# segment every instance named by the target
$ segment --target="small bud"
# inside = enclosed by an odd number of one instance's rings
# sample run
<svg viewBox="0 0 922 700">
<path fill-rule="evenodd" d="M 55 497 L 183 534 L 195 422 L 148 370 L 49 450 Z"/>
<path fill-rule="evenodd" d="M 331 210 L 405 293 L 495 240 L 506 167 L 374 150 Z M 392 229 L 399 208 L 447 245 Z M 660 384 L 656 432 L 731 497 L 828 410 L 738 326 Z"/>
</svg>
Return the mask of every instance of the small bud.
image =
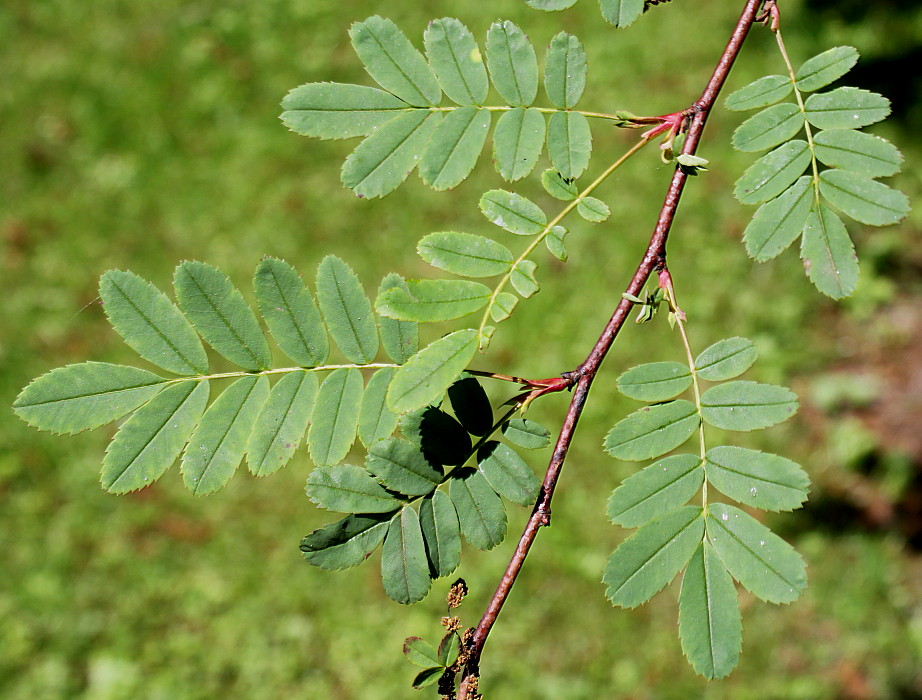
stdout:
<svg viewBox="0 0 922 700">
<path fill-rule="evenodd" d="M 468 593 L 468 588 L 464 579 L 458 578 L 452 585 L 447 597 L 447 603 L 449 608 L 451 609 L 459 607 L 464 598 Z"/>
</svg>

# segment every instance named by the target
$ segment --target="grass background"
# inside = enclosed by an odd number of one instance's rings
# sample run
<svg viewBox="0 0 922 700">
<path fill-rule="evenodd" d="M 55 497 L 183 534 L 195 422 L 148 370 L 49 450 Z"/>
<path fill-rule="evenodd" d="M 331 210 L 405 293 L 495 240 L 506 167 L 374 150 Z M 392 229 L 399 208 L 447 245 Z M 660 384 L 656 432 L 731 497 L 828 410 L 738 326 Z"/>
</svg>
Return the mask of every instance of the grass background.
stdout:
<svg viewBox="0 0 922 700">
<path fill-rule="evenodd" d="M 736 18 L 738 3 L 676 3 L 652 12 L 629 31 L 614 32 L 589 0 L 562 14 L 542 15 L 517 0 L 495 0 L 486 15 L 477 3 L 347 3 L 322 0 L 99 2 L 9 1 L 0 10 L 0 112 L 2 316 L 0 388 L 7 405 L 30 379 L 56 366 L 85 359 L 131 363 L 135 359 L 108 327 L 97 301 L 97 277 L 108 268 L 131 269 L 167 289 L 176 262 L 191 257 L 219 265 L 244 287 L 262 254 L 285 257 L 308 277 L 328 251 L 349 259 L 371 291 L 384 273 L 430 274 L 411 251 L 421 235 L 436 230 L 486 231 L 475 201 L 499 180 L 485 156 L 472 179 L 449 194 L 431 193 L 415 178 L 385 200 L 358 201 L 338 182 L 338 167 L 356 142 L 315 142 L 290 134 L 277 122 L 278 101 L 290 87 L 314 80 L 368 83 L 345 35 L 350 23 L 379 11 L 395 20 L 418 45 L 428 18 L 457 15 L 481 38 L 495 16 L 519 22 L 541 48 L 562 28 L 581 36 L 591 59 L 584 109 L 658 114 L 682 108 L 698 96 Z M 807 557 L 811 588 L 791 607 L 766 606 L 743 593 L 744 649 L 739 669 L 727 681 L 707 684 L 685 664 L 676 635 L 676 586 L 637 611 L 611 609 L 599 579 L 605 559 L 625 534 L 605 521 L 605 502 L 612 488 L 636 467 L 608 459 L 598 447 L 603 435 L 632 406 L 615 395 L 613 377 L 646 358 L 680 359 L 679 345 L 664 323 L 627 328 L 595 387 L 555 500 L 553 527 L 542 532 L 486 650 L 484 686 L 493 698 L 922 698 L 922 569 L 919 558 L 922 323 L 919 310 L 920 214 L 885 230 L 853 229 L 864 267 L 857 295 L 839 306 L 820 297 L 806 281 L 794 250 L 761 267 L 748 260 L 738 239 L 751 211 L 732 201 L 732 183 L 752 160 L 726 146 L 741 115 L 715 110 L 701 149 L 713 168 L 689 186 L 670 244 L 671 265 L 697 348 L 730 334 L 755 338 L 763 357 L 749 378 L 790 383 L 804 398 L 800 418 L 742 443 L 784 453 L 806 465 L 815 481 L 813 501 L 803 512 L 768 519 Z M 258 481 L 243 471 L 218 495 L 196 499 L 183 490 L 176 468 L 151 488 L 122 498 L 104 494 L 98 486 L 99 465 L 111 428 L 64 439 L 36 433 L 7 413 L 0 419 L 0 698 L 413 698 L 399 646 L 408 634 L 436 637 L 446 581 L 411 609 L 393 604 L 381 591 L 377 560 L 343 573 L 320 572 L 300 562 L 299 537 L 331 519 L 307 502 L 302 485 L 311 465 L 302 453 L 280 474 Z M 602 227 L 570 221 L 570 263 L 541 260 L 542 290 L 501 327 L 483 367 L 524 376 L 548 376 L 575 366 L 593 343 L 645 245 L 671 172 L 651 150 L 635 159 L 600 191 L 616 213 Z M 786 38 L 795 63 L 835 44 L 852 43 L 866 55 L 862 87 L 890 79 L 900 117 L 871 130 L 900 143 L 909 164 L 892 183 L 914 197 L 920 192 L 918 80 L 893 81 L 893 65 L 919 46 L 922 11 L 895 1 L 862 8 L 863 3 L 784 3 Z M 510 540 L 489 554 L 466 552 L 461 569 L 473 592 L 462 610 L 466 624 L 476 624 L 528 513 L 510 511 Z M 727 89 L 784 69 L 767 31 L 752 34 Z M 594 173 L 628 147 L 636 133 L 595 128 Z M 566 398 L 540 401 L 533 413 L 549 426 L 560 421 Z M 533 180 L 515 188 L 554 207 Z"/>
</svg>

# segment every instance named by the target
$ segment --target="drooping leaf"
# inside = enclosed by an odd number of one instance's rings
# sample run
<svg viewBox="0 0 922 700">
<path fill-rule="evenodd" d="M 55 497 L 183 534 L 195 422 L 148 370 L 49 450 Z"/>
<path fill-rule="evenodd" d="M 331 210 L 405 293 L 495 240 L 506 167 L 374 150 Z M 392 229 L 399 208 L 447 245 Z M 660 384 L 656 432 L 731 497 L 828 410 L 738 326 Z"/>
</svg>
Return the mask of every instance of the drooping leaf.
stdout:
<svg viewBox="0 0 922 700">
<path fill-rule="evenodd" d="M 325 139 L 344 139 L 359 136 L 366 136 L 404 110 L 411 109 L 410 105 L 390 93 L 376 88 L 358 85 L 325 82 L 302 85 L 290 91 L 283 99 L 281 105 L 284 110 L 280 118 L 287 128 L 301 135 Z"/>
<path fill-rule="evenodd" d="M 689 562 L 683 578 L 679 602 L 679 632 L 684 653 L 697 673 L 709 679 L 717 679 L 727 676 L 737 665 L 742 643 L 742 628 L 737 593 L 731 577 L 723 563 L 708 542 L 704 542 L 696 551 Z"/>
<path fill-rule="evenodd" d="M 286 375 L 275 384 L 263 406 L 247 444 L 247 461 L 249 470 L 256 476 L 265 476 L 273 473 L 288 463 L 301 442 L 307 429 L 318 388 L 317 374 L 304 371 L 295 371 Z"/>
<path fill-rule="evenodd" d="M 353 24 L 349 31 L 353 47 L 371 77 L 383 88 L 411 105 L 421 107 L 438 105 L 441 97 L 441 89 L 431 69 L 422 54 L 414 47 L 406 36 L 391 20 L 373 15 L 364 21 Z"/>
<path fill-rule="evenodd" d="M 609 559 L 604 571 L 603 580 L 607 587 L 606 594 L 612 604 L 627 608 L 633 608 L 647 601 L 669 583 L 687 564 L 702 540 L 705 525 L 701 507 L 684 506 L 645 525 L 616 549 Z"/>
<path fill-rule="evenodd" d="M 448 390 L 448 396 L 454 413 L 459 422 L 467 432 L 477 436 L 483 436 L 491 431 L 493 424 L 493 411 L 489 398 L 478 380 L 471 375 L 454 382 Z"/>
<path fill-rule="evenodd" d="M 514 294 L 506 292 L 500 292 L 493 300 L 489 308 L 490 317 L 495 322 L 501 322 L 510 316 L 513 312 L 519 301 L 519 297 Z"/>
<path fill-rule="evenodd" d="M 387 408 L 386 401 L 387 390 L 396 370 L 387 366 L 376 371 L 369 380 L 365 388 L 359 413 L 357 432 L 362 443 L 366 448 L 370 448 L 380 441 L 389 437 L 397 427 L 399 417 Z"/>
<path fill-rule="evenodd" d="M 545 238 L 545 243 L 549 251 L 553 255 L 561 261 L 566 262 L 568 256 L 565 245 L 565 238 L 568 232 L 566 228 L 555 224 L 549 231 Z"/>
<path fill-rule="evenodd" d="M 430 566 L 430 577 L 440 578 L 450 574 L 460 565 L 461 545 L 460 525 L 455 507 L 450 498 L 444 491 L 437 490 L 421 502 L 419 514 L 420 522 Z"/>
<path fill-rule="evenodd" d="M 762 157 L 749 167 L 735 185 L 734 194 L 742 204 L 755 204 L 771 200 L 786 190 L 800 178 L 811 161 L 811 154 L 807 143 L 802 140 L 793 140 L 785 143 Z"/>
<path fill-rule="evenodd" d="M 486 69 L 477 43 L 469 29 L 457 19 L 449 18 L 441 18 L 430 22 L 424 34 L 424 42 L 427 56 L 439 82 L 449 99 L 460 105 L 480 105 L 487 99 L 489 86 Z"/>
<path fill-rule="evenodd" d="M 404 418 L 401 423 L 401 431 L 410 441 L 419 446 L 425 456 L 432 464 L 456 466 L 463 464 L 471 454 L 471 437 L 457 419 L 435 406 L 429 406 Z"/>
<path fill-rule="evenodd" d="M 506 180 L 512 182 L 527 176 L 534 168 L 544 146 L 546 127 L 544 116 L 537 108 L 526 109 L 518 107 L 503 113 L 498 120 L 493 135 L 494 142 L 493 155 L 497 172 Z"/>
<path fill-rule="evenodd" d="M 385 592 L 398 603 L 407 604 L 417 602 L 425 597 L 431 585 L 428 562 L 423 538 L 417 513 L 411 508 L 405 507 L 397 518 L 391 521 L 382 549 L 381 572 Z"/>
<path fill-rule="evenodd" d="M 731 575 L 758 598 L 774 603 L 789 603 L 796 599 L 806 586 L 806 573 L 804 563 L 800 556 L 791 546 L 745 512 L 735 507 L 724 504 L 711 504 L 707 520 L 707 537 Z"/>
<path fill-rule="evenodd" d="M 363 562 L 383 541 L 393 514 L 387 514 L 350 515 L 343 519 L 325 526 L 304 537 L 301 541 L 300 549 L 306 561 L 310 564 L 326 570 L 341 570 L 355 566 Z"/>
<path fill-rule="evenodd" d="M 820 204 L 818 210 L 812 209 L 803 230 L 801 254 L 808 277 L 821 292 L 835 299 L 843 298 L 851 295 L 857 285 L 859 273 L 858 259 L 852 242 L 844 225 L 837 215 L 824 204 Z"/>
<path fill-rule="evenodd" d="M 509 20 L 501 22 L 494 22 L 488 30 L 486 44 L 486 59 L 493 85 L 508 104 L 515 107 L 527 107 L 532 104 L 537 94 L 538 80 L 538 69 L 536 53 L 524 32 Z"/>
<path fill-rule="evenodd" d="M 542 184 L 545 190 L 553 197 L 562 201 L 571 201 L 578 196 L 578 188 L 572 180 L 565 178 L 554 168 L 543 171 L 542 176 Z"/>
<path fill-rule="evenodd" d="M 876 226 L 881 226 L 897 223 L 909 213 L 910 207 L 909 201 L 905 194 L 871 179 L 855 173 L 837 169 L 829 169 L 820 174 L 820 192 L 831 204 L 859 222 Z"/>
<path fill-rule="evenodd" d="M 843 76 L 856 64 L 859 57 L 858 49 L 848 46 L 840 46 L 825 51 L 805 61 L 795 73 L 796 84 L 799 90 L 806 92 L 814 91 L 831 83 Z"/>
<path fill-rule="evenodd" d="M 312 471 L 307 480 L 306 492 L 311 501 L 319 507 L 335 512 L 348 513 L 389 513 L 397 509 L 402 504 L 390 494 L 364 469 L 355 465 L 341 464 L 334 466 L 321 466 Z"/>
<path fill-rule="evenodd" d="M 189 381 L 175 384 L 166 388 L 138 410 L 121 426 L 107 449 L 102 468 L 101 482 L 104 489 L 112 493 L 124 493 L 143 488 L 160 478 L 179 456 L 205 409 L 209 393 L 208 381 L 195 382 Z"/>
<path fill-rule="evenodd" d="M 463 537 L 471 544 L 481 550 L 489 550 L 502 543 L 506 532 L 506 513 L 501 499 L 492 488 L 480 471 L 473 469 L 465 469 L 456 474 L 449 482 L 449 494 L 457 512 Z"/>
<path fill-rule="evenodd" d="M 836 129 L 818 132 L 814 137 L 814 142 L 816 157 L 827 166 L 840 168 L 872 178 L 889 176 L 899 172 L 903 159 L 902 155 L 894 145 L 879 137 L 850 129 Z"/>
<path fill-rule="evenodd" d="M 417 409 L 439 399 L 451 384 L 467 366 L 476 352 L 478 344 L 476 330 L 464 329 L 452 333 L 436 341 L 420 351 L 408 360 L 398 371 L 390 386 L 388 393 L 388 405 L 395 413 L 403 413 Z"/>
<path fill-rule="evenodd" d="M 759 355 L 754 343 L 749 339 L 738 336 L 718 341 L 707 348 L 699 354 L 695 360 L 695 366 L 699 377 L 708 381 L 724 381 L 738 376 L 750 368 Z"/>
<path fill-rule="evenodd" d="M 328 328 L 336 344 L 348 361 L 358 364 L 366 364 L 374 361 L 379 345 L 377 329 L 370 302 L 358 278 L 350 266 L 340 258 L 328 254 L 320 264 L 317 273 L 317 292 L 319 304 Z"/>
<path fill-rule="evenodd" d="M 788 140 L 794 136 L 804 127 L 804 117 L 797 105 L 788 102 L 771 106 L 751 117 L 741 124 L 734 132 L 732 139 L 732 145 L 738 150 L 746 152 L 755 152 L 774 147 Z"/>
<path fill-rule="evenodd" d="M 578 178 L 585 170 L 589 163 L 592 146 L 592 136 L 588 120 L 584 115 L 578 112 L 567 111 L 551 113 L 548 123 L 547 142 L 551 162 L 564 178 Z"/>
<path fill-rule="evenodd" d="M 601 223 L 607 220 L 611 216 L 611 211 L 607 204 L 601 200 L 593 197 L 584 197 L 577 205 L 577 210 L 578 214 L 588 221 L 595 223 Z"/>
<path fill-rule="evenodd" d="M 462 107 L 447 114 L 433 134 L 419 165 L 419 173 L 424 183 L 439 191 L 450 189 L 456 186 L 469 176 L 479 158 L 485 142 L 491 121 L 490 111 L 473 107 Z"/>
<path fill-rule="evenodd" d="M 370 448 L 366 461 L 366 468 L 388 489 L 410 496 L 422 496 L 430 493 L 439 485 L 445 476 L 428 461 L 419 446 L 396 438 L 390 438 L 375 444 Z"/>
<path fill-rule="evenodd" d="M 507 247 L 486 237 L 469 233 L 453 232 L 436 232 L 427 235 L 417 244 L 417 251 L 424 260 L 433 266 L 455 274 L 467 277 L 489 277 L 508 273 L 515 258 Z"/>
<path fill-rule="evenodd" d="M 260 311 L 272 335 L 283 352 L 301 366 L 310 367 L 325 364 L 329 355 L 329 342 L 325 326 L 313 297 L 300 276 L 292 266 L 278 258 L 266 257 L 259 263 L 254 276 L 254 287 Z"/>
<path fill-rule="evenodd" d="M 754 382 L 737 380 L 714 386 L 702 394 L 702 418 L 708 423 L 716 427 L 728 430 L 749 431 L 769 427 L 784 421 L 796 413 L 798 406 L 797 395 L 785 387 Z"/>
<path fill-rule="evenodd" d="M 213 266 L 195 261 L 185 261 L 175 269 L 174 285 L 179 306 L 201 336 L 220 354 L 238 366 L 251 371 L 266 369 L 271 365 L 271 352 L 254 313 L 241 294 L 225 274 Z"/>
<path fill-rule="evenodd" d="M 814 200 L 813 182 L 811 176 L 803 176 L 787 190 L 775 199 L 760 206 L 753 218 L 744 231 L 743 238 L 748 255 L 758 261 L 763 262 L 775 257 L 785 250 L 800 236 Z"/>
<path fill-rule="evenodd" d="M 265 377 L 248 376 L 237 380 L 229 387 L 208 407 L 190 439 L 182 460 L 182 472 L 185 485 L 195 496 L 211 493 L 223 487 L 233 475 L 243 458 L 248 440 L 261 410 L 269 394 L 269 380 Z"/>
<path fill-rule="evenodd" d="M 880 121 L 890 114 L 890 103 L 888 99 L 879 94 L 852 87 L 842 87 L 828 92 L 811 95 L 805 102 L 806 118 L 813 125 L 821 129 L 857 129 Z"/>
<path fill-rule="evenodd" d="M 130 271 L 110 270 L 102 275 L 99 288 L 104 310 L 112 326 L 132 349 L 148 361 L 171 372 L 182 375 L 206 374 L 208 370 L 208 358 L 198 336 L 188 321 L 166 295 L 150 283 Z"/>
<path fill-rule="evenodd" d="M 619 28 L 623 28 L 628 26 L 638 19 L 643 12 L 644 8 L 644 0 L 599 0 L 600 5 L 603 17 L 610 23 Z"/>
<path fill-rule="evenodd" d="M 687 366 L 677 362 L 656 362 L 641 365 L 631 368 L 620 375 L 617 381 L 618 390 L 628 397 L 649 402 L 659 402 L 673 398 L 681 393 L 691 386 L 692 380 L 691 372 Z"/>
<path fill-rule="evenodd" d="M 167 385 L 167 380 L 146 370 L 132 367 L 90 361 L 54 369 L 33 380 L 19 395 L 13 405 L 13 409 L 20 418 L 36 429 L 57 433 L 72 434 L 99 427 L 122 417 L 151 400 Z"/>
<path fill-rule="evenodd" d="M 538 292 L 540 288 L 535 276 L 535 272 L 537 268 L 537 264 L 530 260 L 524 259 L 516 263 L 510 274 L 510 282 L 515 289 L 522 297 L 527 298 Z"/>
<path fill-rule="evenodd" d="M 402 321 L 385 317 L 379 317 L 378 321 L 380 329 L 381 341 L 387 355 L 396 363 L 403 364 L 419 350 L 418 325 L 414 322 Z M 390 273 L 383 278 L 378 291 L 379 296 L 389 289 L 396 287 L 409 291 L 405 281 L 398 273 Z"/>
<path fill-rule="evenodd" d="M 344 459 L 351 448 L 356 436 L 363 391 L 363 381 L 360 371 L 354 368 L 341 368 L 330 373 L 321 385 L 312 411 L 308 439 L 311 459 L 317 466 L 334 465 Z M 363 512 L 360 510 L 354 510 L 350 512 Z"/>
<path fill-rule="evenodd" d="M 506 422 L 502 427 L 503 436 L 514 445 L 528 449 L 540 449 L 549 445 L 551 440 L 549 430 L 535 421 L 529 419 L 513 418 Z"/>
<path fill-rule="evenodd" d="M 481 211 L 490 222 L 510 232 L 521 235 L 535 235 L 541 233 L 547 224 L 547 217 L 538 205 L 521 195 L 503 190 L 492 190 L 485 193 L 481 198 L 479 204 Z"/>
<path fill-rule="evenodd" d="M 492 293 L 490 288 L 480 283 L 466 280 L 409 280 L 406 289 L 395 287 L 387 290 L 379 296 L 376 302 L 376 312 L 381 315 L 402 320 L 421 322 L 429 322 L 449 320 L 462 317 L 483 307 L 489 300 Z"/>
<path fill-rule="evenodd" d="M 726 109 L 733 111 L 745 111 L 765 107 L 780 101 L 791 93 L 793 86 L 789 77 L 781 75 L 767 75 L 730 94 L 726 99 L 724 105 Z"/>
<path fill-rule="evenodd" d="M 505 444 L 495 441 L 488 441 L 478 450 L 477 457 L 479 468 L 493 489 L 501 496 L 514 503 L 525 506 L 534 504 L 542 484 L 532 470 L 517 453 Z"/>
<path fill-rule="evenodd" d="M 608 516 L 613 523 L 630 528 L 639 527 L 667 513 L 677 509 L 687 502 L 701 486 L 705 477 L 699 456 L 688 454 L 679 454 L 666 457 L 655 462 L 626 479 L 612 494 L 608 502 Z"/>
<path fill-rule="evenodd" d="M 799 508 L 808 497 L 809 478 L 800 465 L 783 457 L 745 448 L 729 446 L 718 446 L 707 451 L 705 466 L 708 481 L 727 496 L 741 503 L 769 511 L 789 511 Z"/>
<path fill-rule="evenodd" d="M 642 408 L 623 419 L 610 430 L 605 439 L 604 448 L 613 458 L 629 461 L 637 461 L 653 458 L 669 452 L 684 443 L 699 426 L 700 419 L 694 404 L 685 400 L 676 400 L 668 403 Z"/>
<path fill-rule="evenodd" d="M 568 110 L 574 108 L 581 98 L 585 87 L 587 70 L 587 56 L 582 44 L 578 38 L 565 32 L 561 32 L 553 37 L 547 51 L 544 76 L 545 89 L 552 104 L 561 109 Z"/>
<path fill-rule="evenodd" d="M 418 637 L 410 637 L 405 640 L 403 648 L 403 652 L 409 662 L 421 667 L 431 667 L 433 664 L 438 665 L 441 663 L 438 656 L 437 650 L 424 640 Z"/>
</svg>

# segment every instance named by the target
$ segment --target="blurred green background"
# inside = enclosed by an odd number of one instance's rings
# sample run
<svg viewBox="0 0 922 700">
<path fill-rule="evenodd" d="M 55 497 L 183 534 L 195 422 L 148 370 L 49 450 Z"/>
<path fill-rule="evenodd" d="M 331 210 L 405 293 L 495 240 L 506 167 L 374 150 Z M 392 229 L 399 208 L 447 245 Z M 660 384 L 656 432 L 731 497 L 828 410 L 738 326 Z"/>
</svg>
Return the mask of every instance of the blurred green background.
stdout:
<svg viewBox="0 0 922 700">
<path fill-rule="evenodd" d="M 345 35 L 350 23 L 380 11 L 395 20 L 419 46 L 426 20 L 450 14 L 463 20 L 481 40 L 495 17 L 513 19 L 542 47 L 562 28 L 581 36 L 590 55 L 590 74 L 582 109 L 657 114 L 683 108 L 699 95 L 743 3 L 676 3 L 656 9 L 625 33 L 607 27 L 590 0 L 562 14 L 539 14 L 517 0 L 462 2 L 371 3 L 324 0 L 90 2 L 7 0 L 0 9 L 0 230 L 3 309 L 0 351 L 2 398 L 8 406 L 28 380 L 58 365 L 87 359 L 131 363 L 136 359 L 107 326 L 97 298 L 97 277 L 108 268 L 129 268 L 167 289 L 176 262 L 191 257 L 219 265 L 248 291 L 251 272 L 264 253 L 286 258 L 308 278 L 327 251 L 347 258 L 372 291 L 385 273 L 430 274 L 412 252 L 419 237 L 433 230 L 487 231 L 475 201 L 499 182 L 486 154 L 472 179 L 447 195 L 429 192 L 415 177 L 386 200 L 359 201 L 338 183 L 338 166 L 356 142 L 313 142 L 289 133 L 277 120 L 279 99 L 294 85 L 321 80 L 368 83 Z M 615 395 L 613 379 L 628 365 L 647 359 L 681 359 L 680 348 L 664 322 L 626 328 L 592 393 L 555 500 L 553 528 L 543 530 L 486 649 L 483 686 L 491 698 L 922 698 L 922 331 L 920 213 L 895 228 L 852 230 L 862 258 L 862 280 L 856 296 L 837 306 L 818 295 L 805 279 L 795 250 L 764 266 L 749 262 L 738 239 L 751 211 L 732 201 L 732 183 L 752 160 L 726 146 L 741 116 L 719 109 L 713 115 L 700 151 L 713 167 L 689 186 L 670 243 L 671 266 L 697 349 L 730 334 L 755 338 L 763 357 L 748 378 L 789 383 L 803 398 L 799 418 L 741 443 L 782 453 L 805 464 L 816 484 L 807 509 L 769 519 L 807 558 L 811 585 L 800 602 L 777 609 L 742 593 L 744 648 L 739 669 L 726 681 L 707 684 L 685 664 L 676 635 L 676 585 L 635 612 L 610 608 L 599 577 L 607 555 L 626 534 L 606 522 L 607 494 L 636 466 L 614 462 L 600 451 L 601 436 L 632 406 Z M 440 581 L 423 603 L 404 609 L 383 596 L 376 558 L 343 574 L 314 570 L 299 558 L 299 538 L 334 517 L 313 508 L 302 491 L 310 466 L 304 454 L 274 477 L 257 481 L 243 469 L 224 491 L 202 499 L 185 492 L 175 467 L 155 486 L 125 497 L 105 495 L 98 486 L 99 465 L 112 428 L 65 439 L 34 432 L 7 411 L 0 422 L 0 698 L 170 699 L 415 698 L 400 647 L 406 635 L 436 637 L 448 581 Z M 635 159 L 600 191 L 616 213 L 605 226 L 570 221 L 570 263 L 540 260 L 543 290 L 503 325 L 481 367 L 526 376 L 549 376 L 576 366 L 594 342 L 645 246 L 671 171 L 652 150 Z M 916 2 L 783 2 L 785 34 L 795 64 L 835 44 L 855 44 L 865 56 L 854 79 L 893 98 L 897 117 L 870 130 L 898 142 L 908 160 L 903 174 L 890 181 L 915 199 L 922 188 L 918 54 L 922 15 Z M 510 514 L 509 541 L 489 554 L 466 552 L 461 569 L 473 592 L 461 610 L 466 624 L 475 625 L 528 515 L 520 508 Z M 727 89 L 784 69 L 768 31 L 752 34 Z M 597 127 L 592 175 L 627 148 L 637 133 Z M 566 397 L 540 401 L 533 414 L 550 426 L 560 421 Z M 555 207 L 531 180 L 515 188 Z M 541 471 L 546 452 L 531 461 Z"/>
</svg>

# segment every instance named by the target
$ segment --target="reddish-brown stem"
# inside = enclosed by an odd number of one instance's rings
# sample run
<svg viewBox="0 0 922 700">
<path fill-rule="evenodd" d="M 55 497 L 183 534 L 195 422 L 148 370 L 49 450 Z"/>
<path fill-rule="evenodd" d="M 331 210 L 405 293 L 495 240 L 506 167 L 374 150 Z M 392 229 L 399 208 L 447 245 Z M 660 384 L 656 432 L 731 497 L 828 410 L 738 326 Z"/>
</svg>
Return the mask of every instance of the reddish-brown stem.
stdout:
<svg viewBox="0 0 922 700">
<path fill-rule="evenodd" d="M 479 663 L 485 642 L 507 598 L 540 528 L 550 524 L 551 502 L 567 453 L 593 381 L 604 359 L 627 318 L 633 302 L 622 298 L 601 335 L 584 362 L 575 370 L 562 376 L 575 387 L 571 401 L 543 482 L 541 492 L 509 564 L 473 635 L 458 694 L 458 700 L 471 700 L 479 679 Z M 691 118 L 682 153 L 694 154 L 714 102 L 725 81 L 764 0 L 746 0 L 745 7 L 701 97 L 686 112 Z M 627 294 L 638 296 L 651 273 L 665 267 L 667 238 L 688 176 L 682 168 L 676 167 L 648 246 L 626 289 Z"/>
</svg>

